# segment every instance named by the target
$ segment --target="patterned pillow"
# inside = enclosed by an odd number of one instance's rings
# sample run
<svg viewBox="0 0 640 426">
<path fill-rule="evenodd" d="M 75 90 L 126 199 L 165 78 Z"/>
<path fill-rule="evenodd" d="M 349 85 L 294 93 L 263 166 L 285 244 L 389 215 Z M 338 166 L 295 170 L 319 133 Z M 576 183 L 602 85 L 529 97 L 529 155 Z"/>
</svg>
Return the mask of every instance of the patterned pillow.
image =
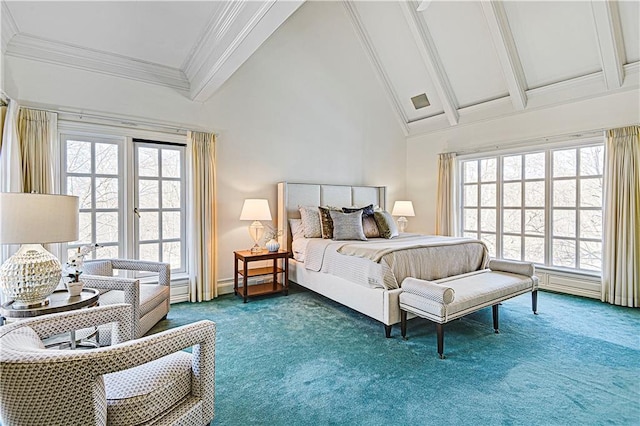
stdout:
<svg viewBox="0 0 640 426">
<path fill-rule="evenodd" d="M 333 240 L 365 240 L 367 239 L 364 233 L 362 223 L 362 212 L 361 210 L 351 213 L 346 213 L 331 210 L 330 213 L 333 223 Z"/>
<path fill-rule="evenodd" d="M 374 212 L 374 208 L 373 203 L 369 205 L 364 207 L 356 208 L 358 207 L 343 207 L 342 210 L 343 212 L 348 213 L 357 212 L 355 211 L 362 210 L 363 212 L 363 217 L 372 216 Z"/>
<path fill-rule="evenodd" d="M 322 238 L 322 231 L 319 211 L 317 207 L 313 206 L 299 206 L 299 210 L 301 215 L 302 224 L 304 231 L 304 237 L 309 238 Z"/>
<path fill-rule="evenodd" d="M 398 236 L 399 234 L 397 227 L 393 218 L 389 212 L 385 211 L 380 212 L 376 211 L 374 213 L 374 218 L 379 230 L 381 237 L 388 239 L 393 238 Z"/>
<path fill-rule="evenodd" d="M 318 208 L 320 213 L 322 238 L 329 239 L 333 239 L 333 222 L 331 216 L 329 212 L 332 210 L 337 211 L 342 211 L 338 208 L 327 206 L 319 206 Z"/>
</svg>

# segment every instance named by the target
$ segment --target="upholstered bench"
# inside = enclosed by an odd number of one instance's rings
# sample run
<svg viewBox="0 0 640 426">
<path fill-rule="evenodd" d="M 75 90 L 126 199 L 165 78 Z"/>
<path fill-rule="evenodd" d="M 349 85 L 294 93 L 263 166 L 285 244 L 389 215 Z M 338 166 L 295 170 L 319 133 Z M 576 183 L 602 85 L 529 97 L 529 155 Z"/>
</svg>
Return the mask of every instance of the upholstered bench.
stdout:
<svg viewBox="0 0 640 426">
<path fill-rule="evenodd" d="M 491 305 L 493 309 L 493 322 L 495 333 L 498 333 L 498 307 L 500 302 L 527 292 L 532 292 L 532 307 L 534 314 L 537 314 L 537 299 L 538 279 L 534 274 L 534 267 L 533 263 L 499 260 L 491 260 L 487 269 L 446 278 L 432 282 L 413 278 L 407 278 L 401 283 L 402 291 L 399 297 L 401 313 L 401 335 L 406 338 L 407 316 L 408 312 L 420 317 L 428 319 L 436 323 L 438 353 L 443 359 L 444 335 L 443 324 Z"/>
</svg>

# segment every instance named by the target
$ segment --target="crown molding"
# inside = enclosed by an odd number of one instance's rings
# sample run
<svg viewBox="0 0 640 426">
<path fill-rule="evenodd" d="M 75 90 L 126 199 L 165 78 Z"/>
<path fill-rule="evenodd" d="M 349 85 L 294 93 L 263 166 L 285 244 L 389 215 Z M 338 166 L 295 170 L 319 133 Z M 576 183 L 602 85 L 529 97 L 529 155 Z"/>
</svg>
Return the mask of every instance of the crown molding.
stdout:
<svg viewBox="0 0 640 426">
<path fill-rule="evenodd" d="M 212 30 L 215 35 L 215 28 L 220 28 L 221 39 L 206 36 L 201 48 L 195 49 L 205 54 L 197 55 L 197 60 L 193 60 L 187 73 L 191 84 L 190 96 L 192 100 L 204 102 L 219 89 L 222 85 L 279 27 L 287 19 L 303 4 L 305 0 L 269 0 L 265 1 L 237 2 L 243 4 L 229 6 L 227 15 L 222 18 L 219 26 L 214 23 Z"/>
<path fill-rule="evenodd" d="M 354 4 L 350 1 L 342 1 L 347 11 L 357 35 L 374 69 L 375 73 L 378 78 L 393 109 L 403 132 L 405 136 L 409 136 L 409 120 L 394 89 L 389 76 L 381 62 L 378 54 L 363 24 L 359 14 Z"/>
<path fill-rule="evenodd" d="M 153 63 L 138 60 L 119 55 L 109 53 L 65 43 L 57 42 L 18 32 L 9 42 L 5 54 L 9 56 L 23 58 L 95 72 L 169 87 L 187 93 L 190 87 L 189 81 L 181 70 Z"/>
<path fill-rule="evenodd" d="M 7 47 L 12 38 L 16 35 L 19 31 L 18 27 L 8 7 L 3 0 L 0 4 L 0 25 L 1 31 L 0 35 L 1 39 L 1 46 L 2 52 L 6 52 Z"/>
</svg>

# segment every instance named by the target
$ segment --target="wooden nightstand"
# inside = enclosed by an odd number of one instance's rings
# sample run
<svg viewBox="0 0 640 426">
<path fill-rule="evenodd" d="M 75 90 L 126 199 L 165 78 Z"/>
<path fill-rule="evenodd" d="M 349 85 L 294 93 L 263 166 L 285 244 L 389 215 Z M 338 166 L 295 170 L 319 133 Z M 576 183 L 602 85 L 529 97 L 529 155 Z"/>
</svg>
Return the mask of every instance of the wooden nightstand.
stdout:
<svg viewBox="0 0 640 426">
<path fill-rule="evenodd" d="M 274 252 L 265 251 L 253 254 L 250 250 L 234 251 L 235 258 L 234 265 L 234 295 L 242 295 L 245 304 L 248 297 L 272 294 L 282 292 L 288 296 L 288 259 L 293 254 L 289 251 L 281 250 Z M 271 282 L 248 286 L 248 277 L 272 276 Z M 272 266 L 253 268 L 249 269 L 248 264 L 255 261 L 273 260 Z M 243 275 L 243 285 L 239 288 L 238 281 L 238 275 Z M 282 281 L 278 282 L 278 274 L 283 274 Z M 243 261 L 243 268 L 239 271 L 239 262 Z M 283 268 L 279 267 L 278 262 L 282 259 Z"/>
</svg>

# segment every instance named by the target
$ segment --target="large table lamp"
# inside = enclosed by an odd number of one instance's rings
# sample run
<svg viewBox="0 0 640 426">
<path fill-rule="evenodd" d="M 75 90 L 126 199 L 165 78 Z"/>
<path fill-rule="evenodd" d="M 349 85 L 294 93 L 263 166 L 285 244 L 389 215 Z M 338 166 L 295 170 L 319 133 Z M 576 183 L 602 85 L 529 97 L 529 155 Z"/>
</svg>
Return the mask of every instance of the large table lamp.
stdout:
<svg viewBox="0 0 640 426">
<path fill-rule="evenodd" d="M 400 216 L 397 220 L 399 232 L 404 232 L 406 228 L 408 221 L 405 216 L 413 217 L 415 216 L 414 209 L 411 201 L 396 201 L 391 214 L 394 216 Z"/>
<path fill-rule="evenodd" d="M 251 249 L 251 253 L 259 253 L 263 249 L 259 246 L 258 242 L 262 236 L 264 231 L 264 227 L 260 221 L 265 220 L 271 221 L 272 219 L 269 207 L 268 200 L 264 199 L 245 199 L 240 216 L 240 220 L 248 220 L 253 221 L 249 228 L 249 233 L 254 241 L 254 245 Z"/>
<path fill-rule="evenodd" d="M 28 193 L 0 193 L 0 244 L 22 244 L 19 250 L 0 267 L 0 287 L 6 298 L 14 300 L 12 309 L 25 309 L 48 305 L 47 298 L 60 283 L 62 269 L 60 261 L 43 247 L 42 244 L 76 241 L 78 237 L 79 198 L 74 196 Z"/>
</svg>

